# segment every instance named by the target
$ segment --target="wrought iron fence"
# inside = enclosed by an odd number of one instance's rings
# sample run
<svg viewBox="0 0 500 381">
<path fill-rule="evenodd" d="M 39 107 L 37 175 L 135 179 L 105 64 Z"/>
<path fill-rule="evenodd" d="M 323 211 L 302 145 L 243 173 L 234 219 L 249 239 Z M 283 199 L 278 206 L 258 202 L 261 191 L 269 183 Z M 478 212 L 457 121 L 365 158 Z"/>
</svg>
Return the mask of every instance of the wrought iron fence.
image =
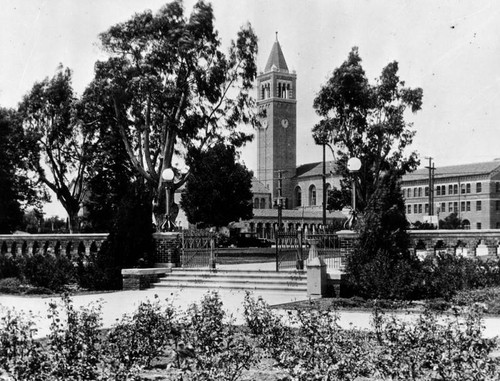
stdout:
<svg viewBox="0 0 500 381">
<path fill-rule="evenodd" d="M 287 269 L 289 270 L 294 269 L 303 269 L 304 258 L 303 257 L 303 236 L 301 230 L 293 231 L 289 231 L 275 230 L 274 234 L 276 247 L 276 271 Z"/>
<path fill-rule="evenodd" d="M 316 245 L 318 256 L 323 259 L 328 269 L 334 269 L 343 270 L 345 266 L 345 257 L 341 250 L 340 240 L 336 233 L 332 231 L 315 231 L 314 233 L 304 232 L 300 230 L 286 231 L 281 231 L 275 230 L 276 256 L 276 270 L 293 269 L 303 269 L 307 265 L 309 252 L 311 244 Z"/>
<path fill-rule="evenodd" d="M 345 256 L 341 253 L 340 241 L 339 237 L 333 232 L 322 232 L 320 231 L 313 234 L 306 234 L 305 237 L 306 242 L 310 243 L 314 240 L 318 252 L 318 256 L 323 259 L 323 260 L 329 269 L 344 269 L 345 265 Z"/>
<path fill-rule="evenodd" d="M 216 234 L 212 232 L 203 230 L 187 230 L 181 232 L 181 267 L 187 268 L 214 267 L 215 265 L 217 254 L 217 246 L 216 242 L 217 238 Z"/>
</svg>

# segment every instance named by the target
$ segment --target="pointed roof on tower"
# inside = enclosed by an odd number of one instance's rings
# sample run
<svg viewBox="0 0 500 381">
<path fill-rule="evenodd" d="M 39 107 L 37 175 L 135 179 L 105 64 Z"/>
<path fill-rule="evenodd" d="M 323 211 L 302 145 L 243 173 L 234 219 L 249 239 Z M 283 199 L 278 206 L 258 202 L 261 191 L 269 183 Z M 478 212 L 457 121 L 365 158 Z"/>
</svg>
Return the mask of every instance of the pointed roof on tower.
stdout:
<svg viewBox="0 0 500 381">
<path fill-rule="evenodd" d="M 277 36 L 277 31 L 276 34 L 276 40 L 273 46 L 264 71 L 266 73 L 274 70 L 288 73 L 289 71 L 280 45 Z"/>
</svg>

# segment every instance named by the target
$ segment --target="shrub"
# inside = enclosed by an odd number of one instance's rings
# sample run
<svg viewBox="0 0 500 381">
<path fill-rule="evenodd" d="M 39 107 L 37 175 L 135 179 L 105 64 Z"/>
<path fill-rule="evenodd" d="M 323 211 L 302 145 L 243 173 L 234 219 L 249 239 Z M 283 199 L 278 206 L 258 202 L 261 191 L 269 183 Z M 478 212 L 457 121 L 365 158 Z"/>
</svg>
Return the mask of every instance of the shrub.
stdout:
<svg viewBox="0 0 500 381">
<path fill-rule="evenodd" d="M 64 286 L 75 281 L 75 271 L 73 263 L 65 256 L 46 255 L 38 253 L 26 258 L 26 262 L 24 270 L 24 275 L 30 284 L 37 287 L 44 287 L 56 292 L 63 291 Z"/>
<path fill-rule="evenodd" d="M 38 380 L 40 375 L 45 373 L 49 368 L 48 358 L 44 349 L 40 343 L 33 338 L 37 331 L 35 326 L 34 319 L 31 314 L 25 314 L 11 309 L 1 308 L 0 313 L 0 369 L 17 380 Z"/>
<path fill-rule="evenodd" d="M 296 328 L 296 332 L 289 327 L 284 325 L 281 319 L 272 313 L 262 299 L 252 299 L 247 293 L 244 306 L 246 320 L 251 330 L 259 338 L 259 344 L 277 363 L 281 367 L 287 370 L 292 380 L 328 379 L 343 380 L 353 380 L 360 376 L 365 376 L 369 374 L 369 347 L 366 342 L 366 334 L 354 331 L 343 331 L 338 324 L 338 314 L 333 311 L 297 311 L 296 314 L 289 313 L 288 318 L 292 326 Z"/>
<path fill-rule="evenodd" d="M 421 285 L 419 288 L 418 295 L 423 298 L 443 298 L 448 302 L 458 291 L 468 289 L 481 288 L 490 285 L 497 284 L 497 277 L 495 267 L 490 263 L 453 255 L 446 253 L 440 253 L 438 254 L 426 257 L 422 263 L 420 273 L 416 276 L 421 279 L 417 282 Z"/>
<path fill-rule="evenodd" d="M 409 251 L 409 237 L 406 230 L 408 224 L 405 214 L 405 208 L 397 173 L 390 171 L 381 178 L 379 185 L 369 200 L 363 216 L 359 224 L 359 237 L 352 254 L 347 257 L 346 270 L 348 284 L 357 295 L 368 298 L 405 299 L 411 296 L 414 290 L 415 274 L 418 267 L 417 258 Z"/>
<path fill-rule="evenodd" d="M 114 356 L 116 361 L 113 365 L 115 373 L 123 375 L 128 375 L 144 367 L 149 367 L 154 359 L 160 357 L 164 354 L 172 340 L 178 333 L 174 319 L 175 315 L 175 311 L 171 305 L 162 306 L 156 294 L 154 300 L 141 302 L 136 311 L 132 314 L 123 316 L 121 320 L 110 330 L 107 337 L 108 343 L 107 352 L 109 356 Z"/>
<path fill-rule="evenodd" d="M 104 361 L 101 350 L 102 346 L 100 331 L 102 327 L 101 303 L 94 303 L 76 310 L 70 297 L 66 295 L 62 299 L 63 314 L 59 313 L 61 306 L 54 302 L 50 303 L 48 317 L 51 321 L 50 332 L 48 337 L 49 357 L 51 365 L 49 373 L 49 379 L 74 380 L 97 380 L 101 374 L 100 367 Z"/>
<path fill-rule="evenodd" d="M 18 262 L 15 257 L 10 254 L 6 253 L 0 253 L 0 279 L 5 278 L 17 278 L 21 276 L 22 272 Z"/>
<path fill-rule="evenodd" d="M 239 379 L 244 369 L 248 369 L 258 358 L 254 349 L 243 333 L 237 330 L 232 321 L 224 321 L 226 314 L 222 307 L 222 303 L 217 292 L 206 293 L 199 305 L 195 303 L 188 309 L 181 337 L 182 341 L 176 343 L 176 352 L 180 369 L 192 379 L 208 381 L 216 380 L 227 381 Z"/>
<path fill-rule="evenodd" d="M 377 371 L 381 376 L 393 379 L 416 380 L 430 379 L 435 380 L 496 380 L 500 375 L 499 362 L 488 356 L 496 346 L 495 339 L 482 338 L 482 315 L 476 308 L 468 310 L 463 319 L 458 313 L 451 318 L 438 319 L 436 315 L 428 310 L 417 318 L 417 322 L 411 323 L 393 317 L 387 318 L 374 315 L 374 328 L 378 339 L 379 349 L 375 364 Z"/>
</svg>

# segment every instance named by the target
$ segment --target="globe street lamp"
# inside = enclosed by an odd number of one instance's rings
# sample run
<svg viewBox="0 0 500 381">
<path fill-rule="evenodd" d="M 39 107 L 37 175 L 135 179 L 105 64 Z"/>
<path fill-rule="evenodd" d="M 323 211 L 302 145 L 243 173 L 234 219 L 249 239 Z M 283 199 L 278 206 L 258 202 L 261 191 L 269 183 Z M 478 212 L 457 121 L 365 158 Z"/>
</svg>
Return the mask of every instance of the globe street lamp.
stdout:
<svg viewBox="0 0 500 381">
<path fill-rule="evenodd" d="M 162 226 L 162 231 L 171 231 L 171 223 L 170 218 L 171 210 L 171 187 L 175 174 L 172 168 L 169 167 L 163 170 L 161 175 L 162 179 L 165 183 L 166 195 L 166 205 L 165 220 Z"/>
<path fill-rule="evenodd" d="M 353 228 L 355 219 L 356 201 L 356 183 L 354 175 L 360 170 L 361 166 L 361 162 L 359 158 L 355 157 L 348 159 L 347 166 L 347 168 L 349 172 L 353 174 L 352 181 L 352 213 L 350 223 L 351 230 Z"/>
</svg>

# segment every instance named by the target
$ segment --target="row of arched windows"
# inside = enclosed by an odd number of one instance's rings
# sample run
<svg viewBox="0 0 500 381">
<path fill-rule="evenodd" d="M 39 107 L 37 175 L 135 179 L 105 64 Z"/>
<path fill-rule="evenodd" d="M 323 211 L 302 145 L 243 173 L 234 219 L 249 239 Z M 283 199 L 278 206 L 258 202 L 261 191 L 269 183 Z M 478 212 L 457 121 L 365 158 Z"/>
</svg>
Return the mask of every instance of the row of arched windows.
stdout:
<svg viewBox="0 0 500 381">
<path fill-rule="evenodd" d="M 288 99 L 292 99 L 292 86 L 290 82 L 279 82 L 276 91 L 276 97 L 281 98 Z M 265 82 L 261 83 L 260 90 L 260 99 L 266 99 L 271 97 L 271 82 Z"/>
<path fill-rule="evenodd" d="M 306 206 L 316 206 L 317 204 L 317 192 L 315 184 L 311 184 L 308 189 L 307 200 L 308 201 L 308 205 Z M 300 186 L 297 186 L 295 190 L 295 196 L 297 207 L 303 206 L 302 205 L 302 190 Z M 326 185 L 326 189 L 327 195 L 331 188 L 331 184 L 327 183 Z"/>
<path fill-rule="evenodd" d="M 265 198 L 261 198 L 255 197 L 253 203 L 253 208 L 256 209 L 265 209 L 269 206 L 266 205 L 266 200 Z"/>
</svg>

